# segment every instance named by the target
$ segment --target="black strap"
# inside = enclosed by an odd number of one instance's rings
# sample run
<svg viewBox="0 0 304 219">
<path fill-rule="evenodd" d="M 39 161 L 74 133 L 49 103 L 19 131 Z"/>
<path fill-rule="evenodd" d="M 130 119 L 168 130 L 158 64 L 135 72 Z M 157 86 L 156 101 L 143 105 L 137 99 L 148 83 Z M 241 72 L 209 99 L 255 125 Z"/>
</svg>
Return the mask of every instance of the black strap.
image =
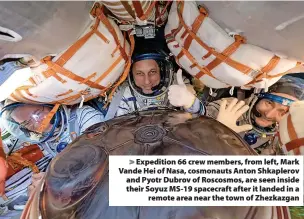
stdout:
<svg viewBox="0 0 304 219">
<path fill-rule="evenodd" d="M 20 139 L 17 139 L 14 144 L 13 146 L 8 153 L 7 156 L 10 156 L 14 150 L 19 140 Z"/>
</svg>

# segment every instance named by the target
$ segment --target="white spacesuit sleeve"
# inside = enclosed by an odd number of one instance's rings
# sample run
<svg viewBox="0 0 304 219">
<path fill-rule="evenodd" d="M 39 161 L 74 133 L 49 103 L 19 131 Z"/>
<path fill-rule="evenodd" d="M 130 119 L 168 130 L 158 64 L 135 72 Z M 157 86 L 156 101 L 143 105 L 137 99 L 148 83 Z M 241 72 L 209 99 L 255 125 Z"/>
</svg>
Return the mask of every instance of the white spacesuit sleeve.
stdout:
<svg viewBox="0 0 304 219">
<path fill-rule="evenodd" d="M 89 106 L 86 106 L 86 105 L 81 108 L 77 109 L 76 113 L 77 115 L 77 125 L 79 125 L 80 134 L 81 134 L 88 128 L 93 125 L 104 121 L 104 115 L 100 112 Z"/>
</svg>

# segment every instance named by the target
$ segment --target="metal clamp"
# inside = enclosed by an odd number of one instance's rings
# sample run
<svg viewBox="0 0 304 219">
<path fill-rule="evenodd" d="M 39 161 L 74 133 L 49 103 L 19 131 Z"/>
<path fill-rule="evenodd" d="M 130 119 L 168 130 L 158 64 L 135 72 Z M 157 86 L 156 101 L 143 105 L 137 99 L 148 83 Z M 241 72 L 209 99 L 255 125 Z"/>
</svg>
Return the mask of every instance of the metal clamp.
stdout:
<svg viewBox="0 0 304 219">
<path fill-rule="evenodd" d="M 135 25 L 135 33 L 137 37 L 144 37 L 146 39 L 150 39 L 155 37 L 156 36 L 155 31 L 155 26 L 153 25 L 149 25 L 141 26 Z"/>
</svg>

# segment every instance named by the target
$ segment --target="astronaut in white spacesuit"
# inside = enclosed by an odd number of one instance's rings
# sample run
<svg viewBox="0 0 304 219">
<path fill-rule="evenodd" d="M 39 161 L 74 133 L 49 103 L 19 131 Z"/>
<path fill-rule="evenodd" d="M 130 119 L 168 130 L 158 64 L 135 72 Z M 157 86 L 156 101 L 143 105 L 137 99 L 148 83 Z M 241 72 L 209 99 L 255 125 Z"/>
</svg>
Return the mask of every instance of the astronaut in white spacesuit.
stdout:
<svg viewBox="0 0 304 219">
<path fill-rule="evenodd" d="M 43 132 L 37 132 L 42 122 L 55 106 L 47 104 L 37 105 L 39 104 L 29 104 L 13 102 L 7 102 L 1 111 L 1 122 L 3 127 L 16 138 L 23 142 L 29 142 L 29 144 L 37 144 L 44 156 L 34 164 L 38 167 L 40 173 L 34 174 L 27 168 L 20 171 L 6 181 L 5 194 L 11 202 L 23 195 L 23 201 L 16 201 L 15 206 L 22 209 L 22 205 L 20 202 L 24 204 L 31 192 L 35 187 L 38 182 L 44 175 L 44 173 L 50 161 L 68 145 L 74 138 L 81 134 L 89 127 L 104 120 L 103 114 L 91 107 L 86 105 L 80 108 L 76 105 L 72 107 L 60 106 L 52 118 L 51 121 Z M 13 152 L 20 150 L 20 146 L 11 151 Z"/>
<path fill-rule="evenodd" d="M 274 136 L 278 130 L 278 125 L 281 120 L 289 111 L 290 105 L 295 102 L 304 100 L 304 79 L 299 78 L 288 75 L 283 77 L 277 82 L 269 88 L 268 92 L 261 91 L 260 93 L 252 94 L 250 98 L 242 100 L 238 100 L 235 98 L 230 98 L 214 101 L 206 105 L 206 115 L 216 119 L 240 134 L 248 144 L 260 154 L 270 154 L 266 151 L 271 151 L 275 153 L 270 147 L 271 147 Z"/>
<path fill-rule="evenodd" d="M 178 70 L 177 75 L 174 71 L 173 63 L 170 59 L 169 55 L 162 51 L 151 51 L 142 51 L 133 55 L 132 62 L 131 71 L 128 76 L 128 80 L 123 83 L 118 89 L 114 95 L 105 115 L 105 120 L 131 113 L 155 108 L 182 107 L 187 112 L 194 114 L 204 114 L 205 109 L 204 106 L 196 96 L 194 90 L 187 79 L 182 77 L 182 70 Z"/>
</svg>

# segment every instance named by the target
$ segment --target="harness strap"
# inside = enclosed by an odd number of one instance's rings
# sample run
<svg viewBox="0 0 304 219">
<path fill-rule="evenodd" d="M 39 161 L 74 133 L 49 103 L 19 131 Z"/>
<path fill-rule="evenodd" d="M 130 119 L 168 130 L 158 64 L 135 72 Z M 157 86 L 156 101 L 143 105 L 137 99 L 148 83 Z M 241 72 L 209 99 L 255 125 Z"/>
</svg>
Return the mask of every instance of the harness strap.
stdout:
<svg viewBox="0 0 304 219">
<path fill-rule="evenodd" d="M 110 119 L 114 118 L 121 101 L 125 90 L 127 86 L 127 83 L 123 83 L 120 89 L 118 89 L 117 93 L 113 97 L 109 106 L 107 113 L 105 117 L 105 121 L 109 120 Z"/>
<path fill-rule="evenodd" d="M 144 12 L 140 1 L 136 0 L 133 0 L 132 3 L 134 8 L 137 15 L 137 17 L 141 18 L 144 14 Z"/>
<path fill-rule="evenodd" d="M 45 132 L 45 130 L 50 123 L 51 120 L 56 113 L 60 106 L 60 104 L 55 104 L 55 105 L 51 111 L 50 111 L 46 117 L 42 122 L 37 131 L 38 133 L 42 133 L 44 130 Z"/>
<path fill-rule="evenodd" d="M 254 70 L 251 68 L 239 62 L 233 60 L 229 57 L 225 56 L 225 54 L 217 52 L 217 51 L 213 49 L 205 43 L 188 27 L 183 18 L 183 15 L 184 1 L 178 1 L 177 6 L 177 12 L 180 23 L 181 23 L 188 35 L 192 37 L 199 45 L 209 52 L 210 52 L 218 59 L 230 66 L 247 75 Z"/>
<path fill-rule="evenodd" d="M 298 139 L 294 139 L 291 141 L 285 144 L 286 148 L 286 149 L 288 152 L 292 150 L 294 150 L 302 146 L 304 146 L 304 138 L 300 138 Z M 301 153 L 296 154 L 295 152 L 295 155 L 301 155 Z"/>
<path fill-rule="evenodd" d="M 78 125 L 77 124 L 77 110 L 78 106 L 77 105 L 73 105 L 71 109 L 69 118 L 68 123 L 68 127 L 70 135 L 74 135 L 70 137 L 73 139 L 75 138 L 73 137 L 76 137 L 80 135 L 80 129 Z"/>
<path fill-rule="evenodd" d="M 130 91 L 133 97 L 133 102 L 134 108 L 137 113 L 138 110 L 137 104 L 136 101 L 137 103 L 137 98 L 135 96 L 133 89 L 130 88 Z M 140 105 L 143 104 L 141 100 L 139 98 L 139 103 Z"/>
</svg>

